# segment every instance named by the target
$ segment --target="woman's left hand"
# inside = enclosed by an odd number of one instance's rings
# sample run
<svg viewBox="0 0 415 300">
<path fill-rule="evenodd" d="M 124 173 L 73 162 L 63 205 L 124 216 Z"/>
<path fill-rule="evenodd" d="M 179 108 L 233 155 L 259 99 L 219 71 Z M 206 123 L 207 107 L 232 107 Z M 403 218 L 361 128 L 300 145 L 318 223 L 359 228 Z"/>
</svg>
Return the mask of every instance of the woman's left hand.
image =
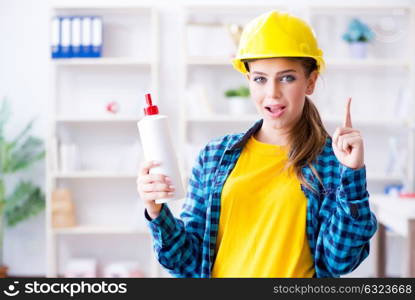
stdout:
<svg viewBox="0 0 415 300">
<path fill-rule="evenodd" d="M 340 163 L 350 168 L 355 169 L 361 169 L 364 165 L 364 145 L 362 137 L 359 130 L 352 128 L 352 124 L 350 112 L 351 98 L 348 98 L 346 105 L 346 113 L 344 122 L 343 127 L 338 127 L 335 131 L 333 135 L 332 142 L 333 151 Z"/>
</svg>

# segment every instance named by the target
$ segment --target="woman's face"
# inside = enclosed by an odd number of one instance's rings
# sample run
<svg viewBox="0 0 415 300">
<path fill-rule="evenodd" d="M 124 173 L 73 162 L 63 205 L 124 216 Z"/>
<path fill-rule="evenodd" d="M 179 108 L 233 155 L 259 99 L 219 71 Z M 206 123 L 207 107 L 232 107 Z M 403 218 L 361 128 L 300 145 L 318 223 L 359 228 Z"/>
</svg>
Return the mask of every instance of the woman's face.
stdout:
<svg viewBox="0 0 415 300">
<path fill-rule="evenodd" d="M 266 59 L 261 59 L 249 62 L 249 72 L 248 76 L 251 97 L 259 114 L 263 117 L 264 123 L 275 129 L 289 130 L 299 119 L 302 113 L 306 95 L 312 94 L 318 74 L 317 71 L 313 71 L 307 79 L 303 68 L 300 62 L 285 58 L 268 58 Z"/>
</svg>

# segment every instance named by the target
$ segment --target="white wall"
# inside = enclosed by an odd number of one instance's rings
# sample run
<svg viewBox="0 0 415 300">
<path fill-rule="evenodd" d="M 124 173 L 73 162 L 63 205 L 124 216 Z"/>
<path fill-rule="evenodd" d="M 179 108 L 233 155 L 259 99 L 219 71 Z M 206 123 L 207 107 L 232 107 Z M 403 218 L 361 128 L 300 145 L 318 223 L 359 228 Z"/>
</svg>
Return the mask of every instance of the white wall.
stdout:
<svg viewBox="0 0 415 300">
<path fill-rule="evenodd" d="M 7 96 L 12 102 L 14 115 L 8 128 L 10 134 L 15 134 L 31 117 L 38 116 L 38 121 L 35 126 L 33 134 L 43 137 L 47 137 L 47 109 L 49 86 L 49 75 L 45 67 L 48 63 L 49 55 L 48 37 L 49 27 L 48 2 L 44 0 L 0 0 L 0 98 Z M 5 262 L 9 267 L 10 275 L 20 276 L 45 275 L 45 215 L 41 214 L 13 228 L 7 229 L 5 240 Z M 177 70 L 180 64 L 178 43 L 179 27 L 178 13 L 180 3 L 195 3 L 200 1 L 169 1 L 155 0 L 150 3 L 159 5 L 161 16 L 161 39 L 160 97 L 167 99 L 169 115 L 174 116 L 177 109 L 174 104 L 178 99 L 178 81 Z M 389 268 L 393 274 L 399 274 L 400 266 L 398 259 L 402 250 L 399 243 L 393 243 L 393 247 L 389 253 Z M 44 185 L 45 178 L 44 165 L 40 164 L 28 174 L 23 174 L 22 177 L 28 177 L 33 179 L 38 183 Z M 352 276 L 371 276 L 373 267 L 372 259 L 368 259 Z M 209 1 L 209 3 L 248 3 L 253 1 Z M 409 3 L 407 0 L 399 3 Z"/>
<path fill-rule="evenodd" d="M 33 129 L 33 134 L 42 137 L 46 137 L 47 116 L 45 110 L 48 99 L 48 73 L 44 71 L 49 57 L 47 39 L 48 20 L 47 13 L 47 3 L 43 1 L 22 1 L 0 0 L 0 37 L 1 41 L 0 60 L 0 98 L 6 96 L 12 104 L 13 115 L 7 128 L 9 135 L 14 135 L 32 118 L 37 116 L 38 119 Z M 45 271 L 45 215 L 43 213 L 20 224 L 14 228 L 7 229 L 5 236 L 5 251 L 4 255 L 5 263 L 9 266 L 10 275 L 42 275 Z M 39 163 L 33 171 L 18 177 L 31 178 L 35 182 L 44 186 L 45 173 L 43 163 Z"/>
</svg>

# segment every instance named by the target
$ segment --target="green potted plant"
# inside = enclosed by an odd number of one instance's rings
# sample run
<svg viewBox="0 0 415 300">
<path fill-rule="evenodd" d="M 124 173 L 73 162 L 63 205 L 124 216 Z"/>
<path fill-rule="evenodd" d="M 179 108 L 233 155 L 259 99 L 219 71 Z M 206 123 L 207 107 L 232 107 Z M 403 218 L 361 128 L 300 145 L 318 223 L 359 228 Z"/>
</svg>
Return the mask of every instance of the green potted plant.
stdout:
<svg viewBox="0 0 415 300">
<path fill-rule="evenodd" d="M 4 235 L 5 225 L 14 226 L 31 216 L 36 215 L 44 209 L 45 205 L 45 197 L 40 187 L 27 180 L 21 180 L 8 192 L 7 190 L 9 181 L 9 177 L 15 176 L 20 172 L 29 168 L 36 162 L 44 158 L 45 154 L 43 147 L 43 141 L 29 134 L 33 124 L 34 120 L 30 121 L 18 135 L 9 140 L 5 134 L 5 126 L 9 120 L 11 115 L 9 102 L 4 99 L 1 104 L 0 111 L 0 277 L 5 277 L 7 273 L 7 268 L 3 263 Z"/>
<path fill-rule="evenodd" d="M 225 91 L 225 96 L 228 100 L 228 107 L 231 114 L 235 115 L 239 115 L 248 113 L 251 107 L 252 106 L 250 101 L 249 100 L 250 93 L 249 88 L 245 86 L 242 86 L 236 89 L 229 89 Z"/>
<path fill-rule="evenodd" d="M 367 47 L 368 43 L 372 41 L 374 37 L 374 33 L 373 32 L 368 25 L 356 18 L 355 18 L 350 21 L 346 32 L 342 36 L 343 40 L 349 43 L 351 56 L 355 58 L 366 58 L 367 54 Z"/>
</svg>

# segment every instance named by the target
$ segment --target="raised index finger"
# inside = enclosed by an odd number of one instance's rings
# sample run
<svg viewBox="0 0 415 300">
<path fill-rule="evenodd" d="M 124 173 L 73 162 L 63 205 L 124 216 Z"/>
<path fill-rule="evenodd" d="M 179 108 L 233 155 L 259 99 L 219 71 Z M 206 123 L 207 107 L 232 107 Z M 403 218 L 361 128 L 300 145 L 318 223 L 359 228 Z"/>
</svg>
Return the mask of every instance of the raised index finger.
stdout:
<svg viewBox="0 0 415 300">
<path fill-rule="evenodd" d="M 349 97 L 346 103 L 346 113 L 344 122 L 343 127 L 347 127 L 352 128 L 352 124 L 350 111 L 351 101 L 351 99 L 353 98 Z"/>
</svg>

